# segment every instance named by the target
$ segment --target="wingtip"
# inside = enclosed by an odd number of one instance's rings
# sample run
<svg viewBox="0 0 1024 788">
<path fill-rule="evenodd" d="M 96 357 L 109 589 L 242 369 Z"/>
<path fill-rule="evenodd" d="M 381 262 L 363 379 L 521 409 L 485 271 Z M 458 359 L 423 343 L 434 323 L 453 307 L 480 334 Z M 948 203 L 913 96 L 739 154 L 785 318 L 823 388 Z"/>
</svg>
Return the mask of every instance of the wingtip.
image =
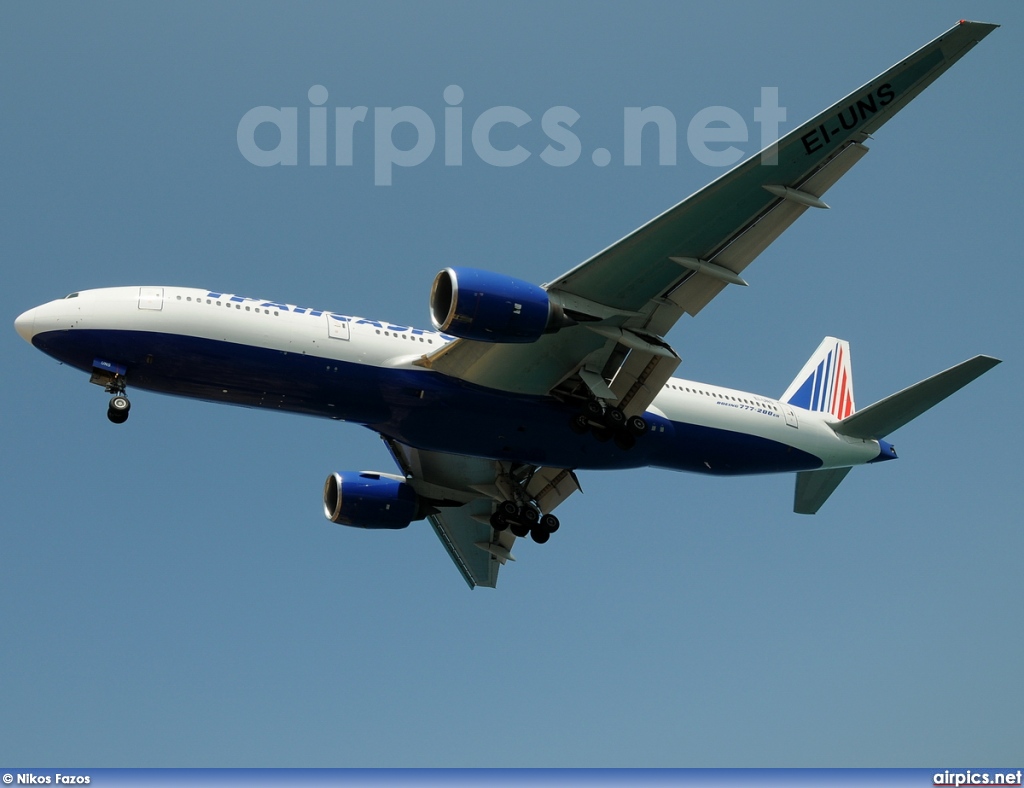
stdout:
<svg viewBox="0 0 1024 788">
<path fill-rule="evenodd" d="M 997 358 L 986 354 L 980 354 L 975 356 L 973 360 L 980 364 L 983 364 L 987 370 L 992 368 L 1002 363 L 1002 359 Z"/>
<path fill-rule="evenodd" d="M 984 31 L 986 35 L 993 30 L 994 30 L 1001 26 L 999 24 L 982 22 L 965 19 L 960 19 L 957 24 L 960 26 L 968 25 Z"/>
</svg>

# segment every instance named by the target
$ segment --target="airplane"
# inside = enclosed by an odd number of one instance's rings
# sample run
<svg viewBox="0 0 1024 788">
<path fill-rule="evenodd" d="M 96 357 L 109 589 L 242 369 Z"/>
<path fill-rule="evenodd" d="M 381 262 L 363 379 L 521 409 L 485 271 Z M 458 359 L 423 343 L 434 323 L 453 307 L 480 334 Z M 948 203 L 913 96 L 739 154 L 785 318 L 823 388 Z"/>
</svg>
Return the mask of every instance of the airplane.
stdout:
<svg viewBox="0 0 1024 788">
<path fill-rule="evenodd" d="M 173 286 L 133 286 L 83 290 L 26 311 L 15 320 L 16 331 L 39 350 L 85 373 L 109 394 L 108 419 L 125 423 L 130 409 L 127 387 L 230 404 L 298 413 L 363 425 L 380 434 L 400 472 L 332 472 L 323 489 L 324 513 L 334 523 L 372 529 L 402 529 L 419 520 L 428 520 L 469 586 L 494 587 L 517 537 L 545 543 L 561 525 L 553 511 L 581 487 L 576 471 L 652 467 L 717 475 L 796 473 L 794 511 L 815 514 L 853 467 L 897 458 L 888 435 L 1001 362 L 981 354 L 860 410 L 855 407 L 849 342 L 827 336 L 782 395 L 775 398 L 672 376 L 681 359 L 664 337 L 684 313 L 695 317 L 722 289 L 748 284 L 739 276 L 750 263 L 806 210 L 828 208 L 821 196 L 869 151 L 864 141 L 997 26 L 964 20 L 776 142 L 774 165 L 755 155 L 604 250 L 541 287 L 502 273 L 450 266 L 436 275 L 428 301 L 434 331 L 229 293 Z"/>
</svg>

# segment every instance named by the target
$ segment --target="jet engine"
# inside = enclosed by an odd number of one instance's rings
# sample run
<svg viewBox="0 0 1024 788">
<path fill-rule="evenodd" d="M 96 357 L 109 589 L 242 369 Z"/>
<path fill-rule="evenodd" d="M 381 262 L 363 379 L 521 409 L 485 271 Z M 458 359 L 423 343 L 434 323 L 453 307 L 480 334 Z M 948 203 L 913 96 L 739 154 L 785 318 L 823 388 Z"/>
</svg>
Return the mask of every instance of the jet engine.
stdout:
<svg viewBox="0 0 1024 788">
<path fill-rule="evenodd" d="M 404 529 L 414 520 L 422 519 L 425 515 L 425 509 L 418 496 L 408 483 L 400 476 L 370 471 L 356 472 L 350 471 L 330 474 L 325 483 L 323 497 L 325 517 L 333 522 L 349 526 L 371 529 Z"/>
<path fill-rule="evenodd" d="M 552 333 L 567 325 L 573 325 L 574 321 L 565 315 L 561 305 L 554 302 L 543 288 L 513 277 L 477 269 L 449 267 L 439 272 L 433 283 L 430 298 L 430 311 L 433 325 L 440 331 L 462 338 L 495 343 L 532 343 L 545 333 Z"/>
</svg>

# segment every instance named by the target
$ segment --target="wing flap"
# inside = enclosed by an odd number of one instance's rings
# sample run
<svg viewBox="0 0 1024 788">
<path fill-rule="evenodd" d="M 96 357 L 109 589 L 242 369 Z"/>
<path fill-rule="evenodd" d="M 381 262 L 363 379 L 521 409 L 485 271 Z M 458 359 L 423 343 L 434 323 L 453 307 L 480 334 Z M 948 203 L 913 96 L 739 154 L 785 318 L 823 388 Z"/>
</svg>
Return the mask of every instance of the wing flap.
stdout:
<svg viewBox="0 0 1024 788">
<path fill-rule="evenodd" d="M 643 414 L 681 362 L 679 357 L 674 354 L 670 356 L 650 351 L 634 349 L 628 355 L 612 382 L 611 389 L 617 395 L 616 405 L 628 416 Z"/>
<path fill-rule="evenodd" d="M 526 492 L 536 501 L 542 512 L 546 514 L 552 511 L 574 492 L 582 490 L 578 480 L 574 472 L 568 469 L 548 468 L 537 468 L 526 488 Z"/>
</svg>

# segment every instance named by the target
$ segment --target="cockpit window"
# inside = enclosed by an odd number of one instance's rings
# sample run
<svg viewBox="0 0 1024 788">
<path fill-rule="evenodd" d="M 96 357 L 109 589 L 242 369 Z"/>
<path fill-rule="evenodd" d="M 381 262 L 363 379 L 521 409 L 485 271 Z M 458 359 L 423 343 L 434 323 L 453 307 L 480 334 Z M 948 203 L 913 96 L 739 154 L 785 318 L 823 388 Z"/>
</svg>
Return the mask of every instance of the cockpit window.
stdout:
<svg viewBox="0 0 1024 788">
<path fill-rule="evenodd" d="M 65 297 L 65 300 L 78 297 L 80 293 L 76 292 L 75 292 L 70 294 Z"/>
</svg>

